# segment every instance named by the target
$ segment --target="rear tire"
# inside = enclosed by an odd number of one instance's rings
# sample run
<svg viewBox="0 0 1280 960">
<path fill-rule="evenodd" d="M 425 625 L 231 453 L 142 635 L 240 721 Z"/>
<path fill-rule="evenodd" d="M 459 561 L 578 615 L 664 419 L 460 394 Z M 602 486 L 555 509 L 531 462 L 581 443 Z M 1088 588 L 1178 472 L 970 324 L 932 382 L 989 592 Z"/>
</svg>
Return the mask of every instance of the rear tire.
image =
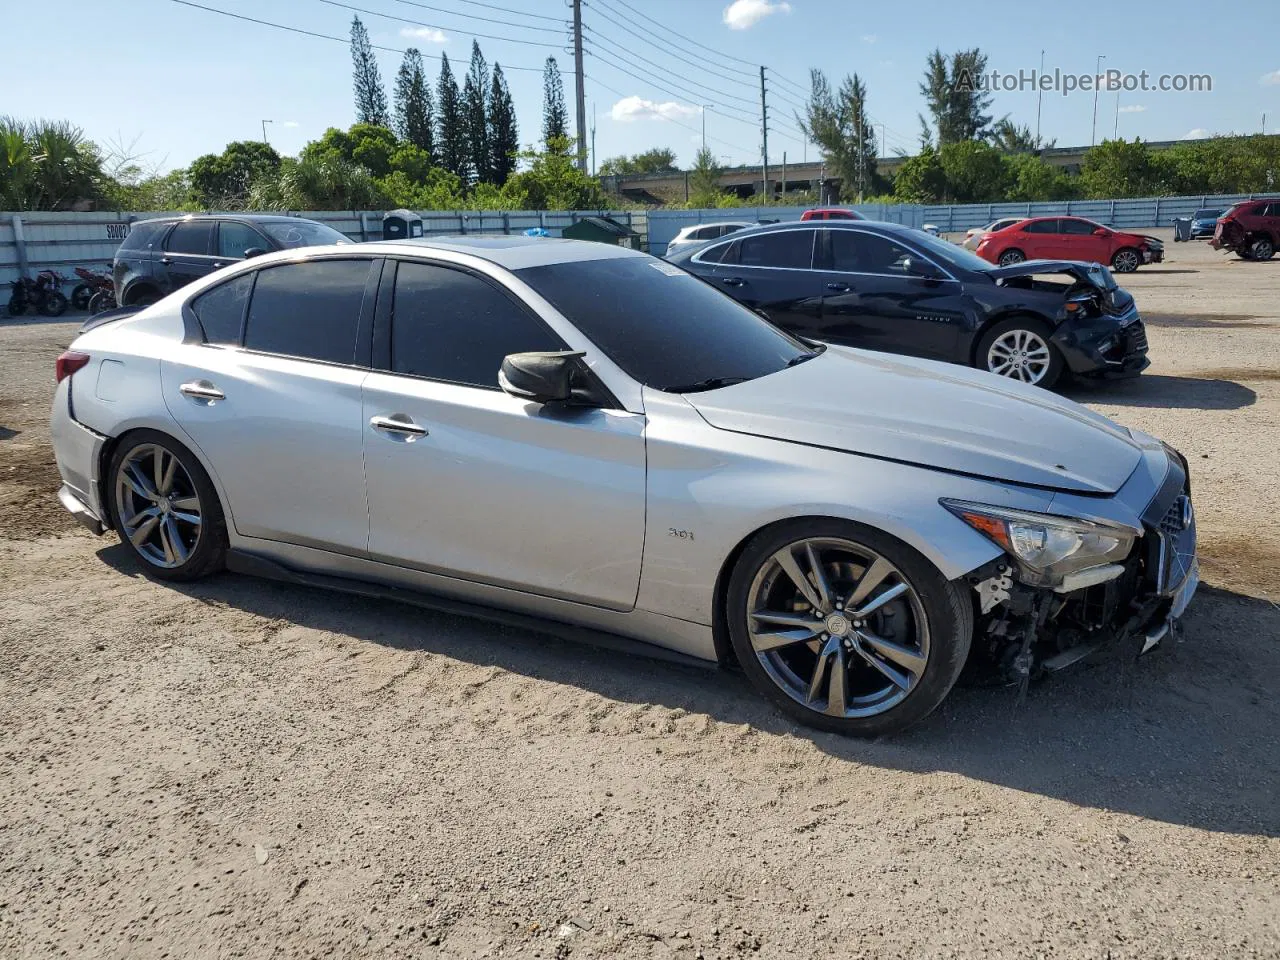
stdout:
<svg viewBox="0 0 1280 960">
<path fill-rule="evenodd" d="M 1263 262 L 1271 260 L 1275 252 L 1274 243 L 1267 237 L 1258 237 L 1251 244 L 1249 248 L 1250 259 Z"/>
<path fill-rule="evenodd" d="M 93 291 L 87 283 L 81 283 L 76 285 L 73 289 L 70 299 L 71 306 L 78 311 L 84 311 L 88 309 L 90 301 L 93 295 Z"/>
<path fill-rule="evenodd" d="M 1017 249 L 1008 249 L 1002 253 L 998 259 L 998 266 L 1008 266 L 1024 262 L 1027 258 L 1023 252 Z"/>
<path fill-rule="evenodd" d="M 138 559 L 149 576 L 168 581 L 191 581 L 223 569 L 228 540 L 224 516 L 215 490 L 207 474 L 193 454 L 173 438 L 154 430 L 138 430 L 121 437 L 112 455 L 107 476 L 107 491 L 113 524 L 122 541 Z"/>
<path fill-rule="evenodd" d="M 130 306 L 144 307 L 149 306 L 157 302 L 160 298 L 159 293 L 150 287 L 146 287 L 135 291 L 131 291 L 127 294 L 125 305 Z"/>
<path fill-rule="evenodd" d="M 1021 382 L 1049 389 L 1055 385 L 1064 371 L 1065 364 L 1061 354 L 1051 340 L 1051 331 L 1045 323 L 1032 317 L 1015 317 L 993 325 L 980 339 L 975 356 L 975 365 L 980 369 Z"/>
<path fill-rule="evenodd" d="M 831 518 L 804 518 L 780 523 L 757 534 L 747 544 L 731 575 L 725 614 L 733 649 L 747 678 L 759 693 L 801 724 L 848 735 L 875 736 L 897 732 L 923 719 L 946 698 L 966 662 L 973 634 L 973 608 L 966 591 L 947 581 L 931 563 L 910 547 L 882 531 L 853 522 Z M 833 609 L 815 608 L 801 596 L 820 591 L 808 558 L 815 558 L 827 596 L 814 598 Z M 785 568 L 777 558 L 791 557 Z"/>
<path fill-rule="evenodd" d="M 39 313 L 51 317 L 57 317 L 65 313 L 68 307 L 67 297 L 59 291 L 54 290 L 47 293 L 40 306 Z"/>
</svg>

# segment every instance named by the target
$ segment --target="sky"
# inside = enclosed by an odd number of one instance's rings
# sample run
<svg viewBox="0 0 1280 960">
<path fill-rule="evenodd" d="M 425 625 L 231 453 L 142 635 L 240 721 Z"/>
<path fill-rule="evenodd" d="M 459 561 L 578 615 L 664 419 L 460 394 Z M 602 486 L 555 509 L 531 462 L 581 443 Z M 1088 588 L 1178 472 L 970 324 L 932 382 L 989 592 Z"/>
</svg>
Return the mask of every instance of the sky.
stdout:
<svg viewBox="0 0 1280 960">
<path fill-rule="evenodd" d="M 1272 0 L 1243 0 L 1214 6 L 1200 0 L 1062 5 L 918 0 L 910 4 L 831 0 L 585 0 L 584 5 L 587 128 L 594 126 L 596 159 L 667 146 L 688 166 L 701 143 L 704 118 L 708 144 L 723 164 L 760 162 L 760 65 L 766 67 L 770 164 L 817 158 L 796 127 L 797 106 L 805 100 L 810 68 L 823 70 L 835 87 L 846 73 L 858 73 L 866 84 L 868 112 L 883 132 L 885 155 L 915 152 L 919 141 L 920 81 L 928 52 L 980 47 L 989 57 L 988 69 L 1010 74 L 1038 69 L 1043 49 L 1046 71 L 1092 76 L 1097 62 L 1128 74 L 1208 74 L 1212 92 L 1130 91 L 1098 94 L 1083 92 L 996 91 L 991 110 L 1035 130 L 1039 99 L 1041 133 L 1061 146 L 1085 145 L 1113 134 L 1160 141 L 1244 131 L 1280 133 L 1280 7 Z M 6 15 L 5 65 L 0 76 L 0 114 L 70 120 L 101 146 L 134 154 L 149 169 L 165 171 L 240 139 L 266 137 L 281 154 L 292 154 L 330 127 L 354 123 L 348 36 L 352 16 L 359 15 L 371 36 L 389 93 L 405 47 L 419 47 L 433 82 L 444 52 L 460 82 L 476 38 L 489 64 L 500 62 L 511 86 L 523 145 L 540 139 L 543 61 L 555 55 L 563 74 L 572 127 L 574 88 L 568 0 L 191 0 L 202 6 L 339 39 L 306 36 L 168 0 L 122 0 L 107 16 L 98 0 L 45 0 L 15 5 Z"/>
</svg>

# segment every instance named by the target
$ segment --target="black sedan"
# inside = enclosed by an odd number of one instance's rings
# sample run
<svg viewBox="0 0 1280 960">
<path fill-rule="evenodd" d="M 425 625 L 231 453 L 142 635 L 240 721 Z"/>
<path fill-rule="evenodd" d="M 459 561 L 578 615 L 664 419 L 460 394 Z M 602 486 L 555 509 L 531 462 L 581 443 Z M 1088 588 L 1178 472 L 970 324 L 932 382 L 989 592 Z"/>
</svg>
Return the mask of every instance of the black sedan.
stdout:
<svg viewBox="0 0 1280 960">
<path fill-rule="evenodd" d="M 1064 372 L 1087 376 L 1121 377 L 1138 375 L 1148 364 L 1145 331 L 1131 295 L 1117 287 L 1109 269 L 1096 263 L 1038 260 L 1001 268 L 935 236 L 892 223 L 828 221 L 780 224 L 743 230 L 719 242 L 672 254 L 668 259 L 767 316 L 775 324 L 809 339 L 966 364 L 1043 387 L 1051 387 Z"/>
</svg>

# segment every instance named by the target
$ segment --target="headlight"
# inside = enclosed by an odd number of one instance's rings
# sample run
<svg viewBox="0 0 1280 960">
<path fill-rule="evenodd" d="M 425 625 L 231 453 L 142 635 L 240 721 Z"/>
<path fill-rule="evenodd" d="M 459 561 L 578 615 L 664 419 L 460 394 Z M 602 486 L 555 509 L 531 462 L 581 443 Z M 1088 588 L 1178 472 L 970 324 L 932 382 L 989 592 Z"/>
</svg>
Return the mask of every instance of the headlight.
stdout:
<svg viewBox="0 0 1280 960">
<path fill-rule="evenodd" d="M 1139 533 L 1128 527 L 1003 508 L 971 502 L 944 499 L 939 502 L 958 517 L 1006 551 L 1019 562 L 1023 580 L 1034 585 L 1054 586 L 1061 583 L 1065 576 L 1090 567 L 1121 562 L 1128 556 Z"/>
</svg>

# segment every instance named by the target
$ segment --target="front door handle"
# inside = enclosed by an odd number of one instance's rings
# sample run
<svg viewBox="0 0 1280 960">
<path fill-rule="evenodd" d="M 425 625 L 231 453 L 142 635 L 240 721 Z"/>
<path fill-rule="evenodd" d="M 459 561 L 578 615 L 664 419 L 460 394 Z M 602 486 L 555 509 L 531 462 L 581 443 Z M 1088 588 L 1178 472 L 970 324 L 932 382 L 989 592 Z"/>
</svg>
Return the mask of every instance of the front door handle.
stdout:
<svg viewBox="0 0 1280 960">
<path fill-rule="evenodd" d="M 179 388 L 180 392 L 192 399 L 209 402 L 219 401 L 225 399 L 225 394 L 209 381 L 202 379 L 197 379 L 181 384 Z"/>
<path fill-rule="evenodd" d="M 168 265 L 172 264 L 171 258 L 166 257 L 162 257 L 160 260 L 161 264 Z"/>
<path fill-rule="evenodd" d="M 734 277 L 727 278 L 723 278 L 723 283 L 728 286 L 735 287 L 739 287 L 744 285 L 746 281 L 740 278 Z"/>
<path fill-rule="evenodd" d="M 223 266 L 224 265 L 222 262 L 216 261 L 211 265 L 215 268 L 219 268 Z"/>
<path fill-rule="evenodd" d="M 370 426 L 376 430 L 392 436 L 388 438 L 411 442 L 419 437 L 428 435 L 428 429 L 417 424 L 404 414 L 394 414 L 389 416 L 375 416 L 370 418 Z"/>
<path fill-rule="evenodd" d="M 850 288 L 848 283 L 842 282 L 832 282 L 826 284 L 827 289 L 836 292 L 848 292 Z"/>
</svg>

